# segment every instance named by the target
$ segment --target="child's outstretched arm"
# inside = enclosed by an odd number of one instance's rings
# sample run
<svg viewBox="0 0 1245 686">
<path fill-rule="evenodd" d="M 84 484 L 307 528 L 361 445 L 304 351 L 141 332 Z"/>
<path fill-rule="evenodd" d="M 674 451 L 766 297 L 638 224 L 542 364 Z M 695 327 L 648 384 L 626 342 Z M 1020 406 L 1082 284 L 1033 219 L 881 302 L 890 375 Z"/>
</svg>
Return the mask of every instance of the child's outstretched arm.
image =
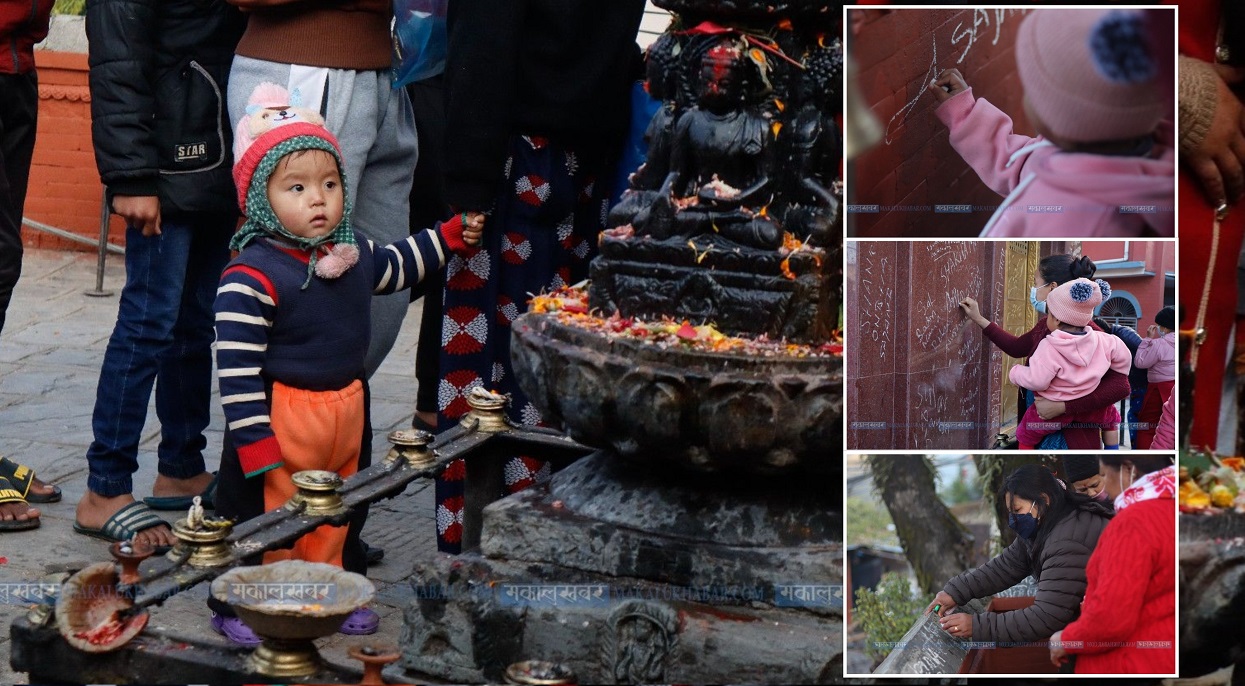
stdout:
<svg viewBox="0 0 1245 686">
<path fill-rule="evenodd" d="M 226 421 L 244 473 L 249 478 L 283 465 L 283 460 L 278 442 L 272 431 L 264 379 L 261 373 L 265 362 L 270 331 L 277 306 L 276 290 L 264 274 L 258 270 L 247 266 L 233 266 L 223 273 L 215 302 L 216 354 L 220 394 Z"/>
<path fill-rule="evenodd" d="M 378 295 L 391 293 L 408 288 L 422 281 L 428 274 L 440 270 L 447 263 L 450 252 L 462 254 L 470 253 L 481 240 L 484 215 L 477 212 L 459 214 L 447 221 L 413 235 L 401 241 L 380 247 L 370 241 L 368 243 L 372 250 L 376 278 L 373 293 Z"/>
<path fill-rule="evenodd" d="M 1008 195 L 1021 180 L 1021 172 L 1028 157 L 1027 151 L 1013 159 L 1013 155 L 1042 140 L 1013 133 L 1013 122 L 1009 116 L 984 99 L 974 99 L 971 89 L 956 68 L 945 71 L 928 87 L 941 102 L 935 112 L 941 121 L 950 128 L 950 144 L 974 170 L 985 184 L 1000 195 Z M 945 92 L 944 86 L 951 87 L 952 93 Z"/>
</svg>

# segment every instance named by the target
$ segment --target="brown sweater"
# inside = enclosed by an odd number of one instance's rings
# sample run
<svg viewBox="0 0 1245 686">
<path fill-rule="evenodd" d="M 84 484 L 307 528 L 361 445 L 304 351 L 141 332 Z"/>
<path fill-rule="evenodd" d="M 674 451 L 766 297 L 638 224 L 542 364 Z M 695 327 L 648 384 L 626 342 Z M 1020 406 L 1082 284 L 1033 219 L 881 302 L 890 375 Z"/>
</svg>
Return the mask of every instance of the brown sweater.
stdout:
<svg viewBox="0 0 1245 686">
<path fill-rule="evenodd" d="M 309 66 L 363 71 L 385 69 L 391 66 L 390 24 L 392 16 L 390 0 L 362 0 L 336 3 L 333 8 L 325 7 L 326 3 L 297 3 L 281 6 L 266 6 L 263 0 L 229 0 L 233 4 L 250 11 L 247 29 L 237 48 L 237 55 L 268 61 Z"/>
</svg>

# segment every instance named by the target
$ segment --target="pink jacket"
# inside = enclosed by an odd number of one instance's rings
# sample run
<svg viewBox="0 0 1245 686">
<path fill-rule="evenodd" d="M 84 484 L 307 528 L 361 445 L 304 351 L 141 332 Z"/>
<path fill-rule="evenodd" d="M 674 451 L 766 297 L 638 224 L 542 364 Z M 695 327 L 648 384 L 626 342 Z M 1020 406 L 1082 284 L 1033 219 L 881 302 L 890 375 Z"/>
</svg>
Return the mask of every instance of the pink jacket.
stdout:
<svg viewBox="0 0 1245 686">
<path fill-rule="evenodd" d="M 1043 339 L 1029 359 L 1028 366 L 1017 365 L 1010 368 L 1009 377 L 1016 385 L 1033 391 L 1044 398 L 1055 401 L 1066 401 L 1079 398 L 1093 391 L 1109 368 L 1126 375 L 1131 369 L 1132 355 L 1121 339 L 1110 334 L 1092 330 L 1080 336 L 1057 329 Z"/>
<path fill-rule="evenodd" d="M 1147 380 L 1151 382 L 1173 381 L 1175 377 L 1176 343 L 1176 332 L 1171 332 L 1158 339 L 1143 338 L 1137 349 L 1133 364 L 1138 368 L 1147 369 Z"/>
<path fill-rule="evenodd" d="M 1155 436 L 1151 444 L 1151 449 L 1158 450 L 1174 450 L 1176 446 L 1174 420 L 1174 405 L 1177 394 L 1173 393 L 1163 405 L 1161 417 L 1157 424 Z"/>
<path fill-rule="evenodd" d="M 1042 137 L 1032 138 L 1012 133 L 1012 119 L 985 99 L 974 99 L 971 88 L 940 104 L 935 113 L 950 129 L 950 143 L 979 176 L 985 184 L 1005 198 L 980 235 L 1002 237 L 1136 237 L 1149 234 L 1172 237 L 1175 229 L 1174 194 L 1175 182 L 1174 141 L 1172 124 L 1165 120 L 1155 134 L 1159 158 L 1121 157 L 1064 152 Z"/>
</svg>

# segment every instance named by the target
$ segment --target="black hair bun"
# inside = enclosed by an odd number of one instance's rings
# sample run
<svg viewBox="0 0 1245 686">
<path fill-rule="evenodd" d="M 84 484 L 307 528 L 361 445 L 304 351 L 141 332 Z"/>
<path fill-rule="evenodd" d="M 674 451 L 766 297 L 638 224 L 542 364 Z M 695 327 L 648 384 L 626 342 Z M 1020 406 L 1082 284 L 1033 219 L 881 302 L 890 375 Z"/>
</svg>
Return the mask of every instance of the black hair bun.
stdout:
<svg viewBox="0 0 1245 686">
<path fill-rule="evenodd" d="M 1087 256 L 1082 256 L 1073 261 L 1070 271 L 1073 278 L 1082 278 L 1091 279 L 1096 271 L 1096 266 L 1091 258 Z"/>
</svg>

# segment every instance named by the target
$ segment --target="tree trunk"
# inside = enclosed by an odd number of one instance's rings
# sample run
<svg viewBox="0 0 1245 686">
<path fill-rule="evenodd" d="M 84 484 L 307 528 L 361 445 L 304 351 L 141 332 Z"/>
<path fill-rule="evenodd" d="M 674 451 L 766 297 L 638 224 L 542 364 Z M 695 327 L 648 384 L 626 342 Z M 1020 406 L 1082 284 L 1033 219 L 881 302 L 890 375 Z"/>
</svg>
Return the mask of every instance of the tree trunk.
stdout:
<svg viewBox="0 0 1245 686">
<path fill-rule="evenodd" d="M 981 480 L 981 487 L 984 499 L 993 506 L 1001 541 L 1000 551 L 1010 545 L 1015 540 L 1015 534 L 1008 525 L 1008 513 L 1005 502 L 997 497 L 1006 477 L 1022 465 L 1029 464 L 1038 464 L 1052 470 L 1058 477 L 1062 478 L 1062 469 L 1058 459 L 1054 457 L 1028 454 L 1010 455 L 974 455 L 973 459 Z"/>
<path fill-rule="evenodd" d="M 922 456 L 893 456 L 870 456 L 869 461 L 875 485 L 894 522 L 898 537 L 923 591 L 933 593 L 940 591 L 948 580 L 968 569 L 973 545 L 973 536 L 954 516 L 939 498 L 936 492 L 933 467 L 927 458 Z"/>
</svg>

